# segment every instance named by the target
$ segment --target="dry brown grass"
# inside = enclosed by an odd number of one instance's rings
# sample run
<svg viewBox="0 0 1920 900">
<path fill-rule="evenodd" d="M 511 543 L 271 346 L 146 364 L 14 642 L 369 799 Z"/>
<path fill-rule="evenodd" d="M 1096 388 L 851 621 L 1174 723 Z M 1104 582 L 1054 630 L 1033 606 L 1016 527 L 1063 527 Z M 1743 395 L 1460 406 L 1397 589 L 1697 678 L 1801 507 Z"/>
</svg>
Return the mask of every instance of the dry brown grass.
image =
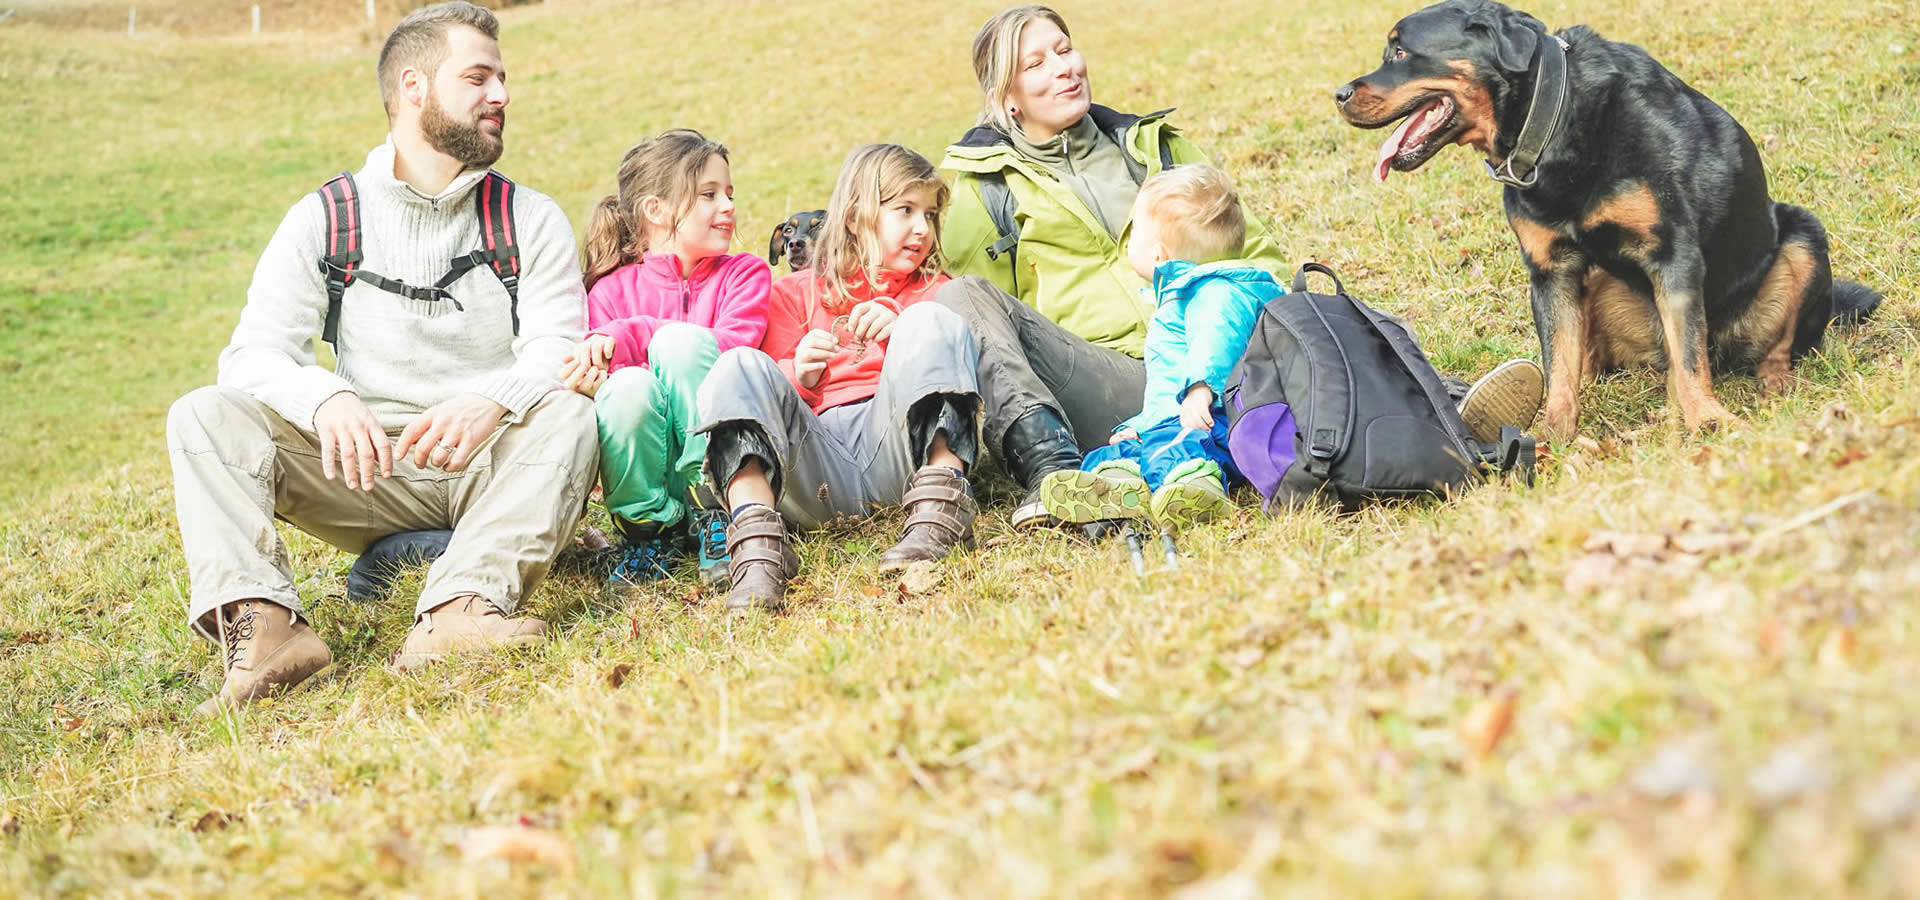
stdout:
<svg viewBox="0 0 1920 900">
<path fill-rule="evenodd" d="M 1720 396 L 1753 427 L 1704 439 L 1676 432 L 1652 375 L 1613 376 L 1589 390 L 1588 442 L 1556 447 L 1538 487 L 1494 486 L 1445 505 L 1236 521 L 1188 539 L 1183 569 L 1134 580 L 1119 547 L 1007 532 L 994 505 L 981 550 L 951 563 L 945 583 L 918 594 L 871 574 L 897 518 L 808 540 L 800 607 L 786 618 L 726 619 L 700 603 L 687 577 L 629 593 L 564 573 L 535 602 L 559 633 L 537 652 L 467 659 L 418 676 L 388 673 L 417 583 L 376 609 L 341 598 L 344 557 L 296 536 L 293 560 L 343 677 L 210 728 L 187 713 L 219 680 L 213 657 L 179 622 L 185 587 L 157 422 L 169 399 L 209 377 L 257 251 L 287 203 L 380 138 L 366 48 L 185 39 L 121 44 L 34 27 L 0 28 L 0 74 L 17 127 L 0 136 L 0 247 L 21 248 L 0 271 L 0 436 L 12 509 L 0 535 L 0 868 L 0 894 L 199 894 L 1037 896 L 1909 896 L 1920 879 L 1919 663 L 1920 515 L 1920 343 L 1916 16 L 1906 5 L 1822 3 L 1811 17 L 1722 0 L 1620 0 L 1578 10 L 1604 33 L 1641 42 L 1740 117 L 1764 147 L 1776 195 L 1815 207 L 1835 236 L 1835 270 L 1890 292 L 1872 324 L 1835 335 L 1791 395 L 1762 398 L 1745 379 L 1723 379 Z M 1532 346 L 1522 273 L 1491 184 L 1459 153 L 1379 190 L 1364 178 L 1374 139 L 1335 122 L 1325 91 L 1368 67 L 1397 10 L 1234 1 L 1146 6 L 1098 0 L 1066 9 L 1089 53 L 1101 99 L 1126 109 L 1181 105 L 1178 120 L 1234 173 L 1293 255 L 1333 262 L 1359 295 L 1412 318 L 1443 368 L 1464 373 Z M 571 5 L 508 13 L 506 50 L 519 93 L 508 172 L 583 211 L 629 142 L 673 123 L 698 126 L 732 144 L 747 236 L 822 196 L 849 145 L 889 137 L 934 153 L 972 118 L 964 41 L 992 5 L 852 10 L 807 0 L 728 7 Z M 1532 11 L 1572 22 L 1562 2 Z"/>
</svg>

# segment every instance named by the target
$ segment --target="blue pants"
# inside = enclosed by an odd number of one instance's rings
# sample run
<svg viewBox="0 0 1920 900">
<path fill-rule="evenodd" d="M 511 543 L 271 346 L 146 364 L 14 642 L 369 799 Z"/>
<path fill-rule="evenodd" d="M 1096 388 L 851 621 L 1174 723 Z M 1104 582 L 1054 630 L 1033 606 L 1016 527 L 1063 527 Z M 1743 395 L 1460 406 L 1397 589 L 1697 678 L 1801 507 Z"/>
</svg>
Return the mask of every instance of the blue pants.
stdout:
<svg viewBox="0 0 1920 900">
<path fill-rule="evenodd" d="M 1158 490 L 1164 483 L 1184 476 L 1193 471 L 1212 471 L 1222 479 L 1222 486 L 1226 487 L 1241 477 L 1227 449 L 1227 423 L 1224 409 L 1215 409 L 1212 432 L 1191 431 L 1183 428 L 1177 416 L 1170 417 L 1142 432 L 1140 438 L 1098 448 L 1084 458 L 1082 469 L 1090 471 L 1105 463 L 1124 460 L 1135 463 L 1151 489 Z"/>
</svg>

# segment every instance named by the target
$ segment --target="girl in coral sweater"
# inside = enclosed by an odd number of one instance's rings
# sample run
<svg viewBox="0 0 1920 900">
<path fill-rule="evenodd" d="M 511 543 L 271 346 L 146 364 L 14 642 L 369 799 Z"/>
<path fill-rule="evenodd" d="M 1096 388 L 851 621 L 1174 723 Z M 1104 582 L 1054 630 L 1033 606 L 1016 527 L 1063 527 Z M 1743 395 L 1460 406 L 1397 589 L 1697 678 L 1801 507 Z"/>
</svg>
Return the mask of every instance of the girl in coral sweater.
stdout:
<svg viewBox="0 0 1920 900">
<path fill-rule="evenodd" d="M 614 577 L 633 581 L 661 576 L 682 551 L 687 532 L 689 502 L 706 448 L 705 436 L 688 433 L 696 423 L 698 387 L 722 351 L 759 345 L 766 329 L 771 268 L 755 254 L 728 253 L 736 219 L 727 148 L 691 130 L 677 128 L 635 146 L 626 153 L 619 169 L 618 190 L 597 204 L 588 229 L 585 266 L 589 334 L 562 370 L 563 383 L 595 398 L 601 441 L 601 473 L 605 503 L 625 544 Z M 724 514 L 693 515 L 699 545 L 704 577 L 724 576 Z"/>
<path fill-rule="evenodd" d="M 766 337 L 758 348 L 724 352 L 700 392 L 703 431 L 709 435 L 707 474 L 732 509 L 726 544 L 731 555 L 729 608 L 783 608 L 787 582 L 798 567 L 786 526 L 813 527 L 834 517 L 866 515 L 878 507 L 902 504 L 909 512 L 901 541 L 880 560 L 883 571 L 945 556 L 953 547 L 972 545 L 975 506 L 965 474 L 975 458 L 980 400 L 976 388 L 977 342 L 958 315 L 927 299 L 950 286 L 938 254 L 939 216 L 949 193 L 930 162 L 905 146 L 877 144 L 857 148 L 847 159 L 834 189 L 812 267 L 774 283 Z"/>
</svg>

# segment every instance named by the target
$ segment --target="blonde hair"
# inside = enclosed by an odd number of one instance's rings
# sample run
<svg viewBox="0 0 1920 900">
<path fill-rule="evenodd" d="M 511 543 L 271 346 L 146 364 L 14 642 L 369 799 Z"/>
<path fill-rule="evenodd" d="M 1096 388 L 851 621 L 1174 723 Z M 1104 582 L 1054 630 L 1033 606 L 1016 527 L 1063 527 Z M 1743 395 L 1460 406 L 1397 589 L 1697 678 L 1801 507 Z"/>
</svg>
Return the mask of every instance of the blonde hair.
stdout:
<svg viewBox="0 0 1920 900">
<path fill-rule="evenodd" d="M 618 171 L 616 193 L 606 195 L 593 207 L 583 251 L 583 272 L 585 284 L 589 291 L 599 279 L 624 265 L 639 261 L 648 248 L 642 203 L 649 197 L 656 197 L 673 212 L 670 227 L 677 228 L 682 217 L 692 208 L 701 174 L 713 156 L 728 160 L 728 148 L 691 129 L 673 129 L 631 147 L 622 158 Z"/>
<path fill-rule="evenodd" d="M 950 191 L 933 164 L 917 152 L 898 144 L 869 144 L 855 148 L 847 158 L 839 174 L 815 248 L 812 266 L 815 275 L 825 282 L 828 308 L 841 308 L 854 299 L 854 284 L 878 285 L 883 261 L 877 235 L 879 215 L 886 205 L 907 192 L 922 187 L 933 187 L 935 194 L 933 209 L 928 213 L 930 249 L 915 275 L 922 278 L 936 277 L 945 267 L 940 250 L 940 216 L 947 204 Z"/>
<path fill-rule="evenodd" d="M 1024 5 L 1005 9 L 985 22 L 972 42 L 973 65 L 985 101 L 978 121 L 1010 135 L 1018 126 L 1006 107 L 1007 97 L 1019 68 L 1020 37 L 1029 24 L 1042 19 L 1050 21 L 1070 38 L 1071 34 L 1063 18 L 1052 8 L 1042 5 Z"/>
<path fill-rule="evenodd" d="M 1223 170 L 1209 164 L 1184 164 L 1169 168 L 1148 178 L 1141 186 L 1136 201 L 1136 216 L 1150 216 L 1160 227 L 1160 236 L 1175 258 L 1195 262 L 1206 262 L 1236 257 L 1242 252 L 1246 233 L 1245 217 L 1233 183 Z"/>
<path fill-rule="evenodd" d="M 399 73 L 410 66 L 430 82 L 448 55 L 447 31 L 454 26 L 470 27 L 493 40 L 498 40 L 498 20 L 491 11 L 464 0 L 456 0 L 416 10 L 402 19 L 387 36 L 375 66 L 383 103 L 391 119 L 394 96 L 399 86 Z"/>
</svg>

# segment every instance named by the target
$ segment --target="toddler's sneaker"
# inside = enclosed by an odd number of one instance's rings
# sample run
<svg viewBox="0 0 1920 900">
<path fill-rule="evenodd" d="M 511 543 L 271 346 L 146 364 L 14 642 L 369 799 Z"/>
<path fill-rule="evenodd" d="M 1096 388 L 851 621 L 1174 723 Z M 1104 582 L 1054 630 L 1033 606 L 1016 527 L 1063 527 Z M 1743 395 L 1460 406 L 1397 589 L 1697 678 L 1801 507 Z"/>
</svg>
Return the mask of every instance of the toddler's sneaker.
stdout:
<svg viewBox="0 0 1920 900">
<path fill-rule="evenodd" d="M 1147 514 L 1151 490 L 1131 461 L 1117 461 L 1103 464 L 1090 471 L 1066 470 L 1049 473 L 1040 485 L 1040 500 L 1047 514 L 1062 522 L 1077 524 L 1108 520 L 1144 518 Z"/>
<path fill-rule="evenodd" d="M 1459 402 L 1459 411 L 1472 439 L 1481 443 L 1497 443 L 1503 427 L 1512 427 L 1525 431 L 1538 414 L 1544 398 L 1545 378 L 1540 366 L 1529 359 L 1519 358 L 1503 362 L 1470 386 Z"/>
<path fill-rule="evenodd" d="M 699 508 L 692 511 L 692 530 L 698 553 L 699 576 L 703 586 L 713 589 L 725 588 L 729 584 L 731 556 L 727 544 L 727 531 L 730 521 L 730 515 L 724 510 Z"/>
<path fill-rule="evenodd" d="M 1150 508 L 1152 519 L 1164 529 L 1179 531 L 1220 518 L 1230 513 L 1233 507 L 1218 476 L 1207 472 L 1196 472 L 1176 481 L 1167 483 L 1152 494 Z"/>
</svg>

